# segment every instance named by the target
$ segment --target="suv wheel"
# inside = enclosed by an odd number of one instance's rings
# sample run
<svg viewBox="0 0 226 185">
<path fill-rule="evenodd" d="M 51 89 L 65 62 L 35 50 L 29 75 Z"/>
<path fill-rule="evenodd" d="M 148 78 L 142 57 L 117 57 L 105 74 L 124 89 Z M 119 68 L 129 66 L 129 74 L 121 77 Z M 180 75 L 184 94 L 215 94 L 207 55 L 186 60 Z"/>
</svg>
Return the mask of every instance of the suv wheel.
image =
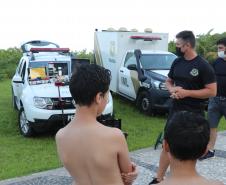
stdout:
<svg viewBox="0 0 226 185">
<path fill-rule="evenodd" d="M 14 96 L 13 87 L 12 89 L 12 105 L 14 109 L 14 110 L 18 110 L 18 109 L 15 99 L 17 97 Z"/>
<path fill-rule="evenodd" d="M 150 114 L 152 113 L 151 98 L 148 92 L 146 91 L 142 91 L 144 92 L 139 93 L 137 101 L 137 105 L 140 111 L 146 113 L 146 114 Z"/>
<path fill-rule="evenodd" d="M 26 137 L 32 136 L 34 134 L 33 130 L 30 125 L 30 124 L 27 119 L 26 116 L 25 112 L 23 108 L 21 108 L 19 112 L 19 129 L 21 134 Z"/>
</svg>

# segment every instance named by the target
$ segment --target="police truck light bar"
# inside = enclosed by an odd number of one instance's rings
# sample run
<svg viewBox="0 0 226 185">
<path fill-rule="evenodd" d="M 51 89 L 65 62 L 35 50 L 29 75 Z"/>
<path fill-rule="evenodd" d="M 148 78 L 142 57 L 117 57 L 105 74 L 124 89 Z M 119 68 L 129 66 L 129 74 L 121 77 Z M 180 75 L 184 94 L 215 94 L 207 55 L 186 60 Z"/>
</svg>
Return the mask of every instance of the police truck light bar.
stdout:
<svg viewBox="0 0 226 185">
<path fill-rule="evenodd" d="M 162 38 L 157 36 L 130 36 L 131 39 L 140 40 L 149 41 L 158 40 L 162 40 Z"/>
<path fill-rule="evenodd" d="M 31 47 L 30 52 L 34 53 L 43 52 L 59 52 L 68 53 L 70 49 L 68 48 L 32 48 Z"/>
</svg>

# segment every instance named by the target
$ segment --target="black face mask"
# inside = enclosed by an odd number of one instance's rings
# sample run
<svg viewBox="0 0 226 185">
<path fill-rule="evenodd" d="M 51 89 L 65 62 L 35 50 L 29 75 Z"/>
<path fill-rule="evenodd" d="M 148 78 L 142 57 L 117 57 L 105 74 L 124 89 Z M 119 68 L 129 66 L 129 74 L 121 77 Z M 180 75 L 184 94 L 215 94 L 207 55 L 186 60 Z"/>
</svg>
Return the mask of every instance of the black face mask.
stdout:
<svg viewBox="0 0 226 185">
<path fill-rule="evenodd" d="M 176 47 L 176 55 L 179 57 L 183 57 L 185 53 L 181 51 L 181 48 L 180 47 Z"/>
</svg>

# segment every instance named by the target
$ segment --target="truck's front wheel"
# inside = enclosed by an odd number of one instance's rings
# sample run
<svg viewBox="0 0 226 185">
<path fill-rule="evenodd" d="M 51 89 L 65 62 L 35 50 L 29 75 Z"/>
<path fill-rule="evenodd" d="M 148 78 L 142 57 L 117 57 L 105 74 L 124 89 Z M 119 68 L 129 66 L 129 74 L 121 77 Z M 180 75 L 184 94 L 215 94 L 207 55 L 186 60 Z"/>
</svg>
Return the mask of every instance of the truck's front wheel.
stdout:
<svg viewBox="0 0 226 185">
<path fill-rule="evenodd" d="M 143 92 L 139 93 L 137 101 L 137 105 L 140 111 L 145 113 L 147 114 L 151 114 L 152 112 L 151 98 L 149 93 L 146 91 L 141 91 Z"/>
<path fill-rule="evenodd" d="M 26 116 L 25 112 L 23 108 L 21 108 L 19 112 L 19 121 L 18 119 L 19 123 L 19 128 L 20 132 L 23 136 L 28 137 L 32 136 L 34 133 L 34 132 L 29 123 L 26 117 Z"/>
</svg>

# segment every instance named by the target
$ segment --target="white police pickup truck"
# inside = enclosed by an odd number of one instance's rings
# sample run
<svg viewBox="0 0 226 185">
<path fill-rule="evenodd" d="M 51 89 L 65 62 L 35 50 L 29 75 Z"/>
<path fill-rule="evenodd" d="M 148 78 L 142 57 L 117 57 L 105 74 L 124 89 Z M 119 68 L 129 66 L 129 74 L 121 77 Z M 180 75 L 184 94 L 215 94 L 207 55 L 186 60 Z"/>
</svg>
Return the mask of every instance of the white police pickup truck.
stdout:
<svg viewBox="0 0 226 185">
<path fill-rule="evenodd" d="M 12 80 L 12 97 L 13 107 L 19 111 L 19 128 L 22 135 L 28 137 L 33 135 L 37 132 L 40 132 L 48 130 L 54 127 L 61 127 L 67 124 L 74 117 L 75 111 L 75 104 L 71 96 L 69 89 L 69 80 L 73 71 L 74 65 L 68 48 L 60 48 L 57 44 L 46 41 L 35 40 L 24 43 L 21 47 L 23 54 Z M 113 114 L 113 102 L 111 94 L 109 100 L 101 118 L 105 119 Z"/>
</svg>

